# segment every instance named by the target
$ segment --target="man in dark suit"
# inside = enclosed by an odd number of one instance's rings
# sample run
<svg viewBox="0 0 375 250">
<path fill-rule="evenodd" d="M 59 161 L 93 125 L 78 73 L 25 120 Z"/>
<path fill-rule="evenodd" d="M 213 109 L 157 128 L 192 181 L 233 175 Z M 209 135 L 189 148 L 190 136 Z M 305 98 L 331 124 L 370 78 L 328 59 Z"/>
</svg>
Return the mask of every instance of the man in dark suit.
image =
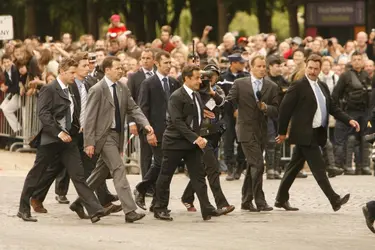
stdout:
<svg viewBox="0 0 375 250">
<path fill-rule="evenodd" d="M 84 78 L 88 75 L 89 70 L 88 53 L 86 52 L 80 52 L 75 55 L 73 59 L 78 63 L 75 76 L 74 83 L 69 86 L 71 92 L 76 104 L 74 107 L 77 115 L 79 125 L 79 129 L 75 127 L 71 130 L 75 130 L 71 134 L 74 141 L 75 139 L 80 150 L 80 154 L 83 165 L 85 179 L 87 179 L 90 175 L 95 166 L 98 157 L 89 158 L 83 151 L 83 135 L 82 130 L 84 123 L 88 91 L 89 87 Z M 49 180 L 48 184 L 34 192 L 31 200 L 31 204 L 35 212 L 47 213 L 47 210 L 43 207 L 43 202 L 56 175 L 61 171 L 61 167 L 56 165 L 61 164 L 60 159 L 56 157 L 57 162 L 50 165 L 43 176 L 43 178 Z M 118 198 L 111 194 L 108 189 L 105 181 L 100 187 L 95 190 L 98 198 L 102 206 L 109 210 L 109 212 L 117 212 L 121 211 L 121 206 L 110 203 L 118 199 Z M 66 172 L 65 167 L 59 175 L 60 176 Z M 76 204 L 72 204 L 73 211 L 75 211 Z M 80 218 L 84 217 L 86 216 L 79 214 Z M 57 201 L 62 197 L 56 197 Z M 68 183 L 70 177 L 66 174 L 68 177 Z M 56 178 L 56 183 L 58 182 L 58 178 Z M 63 184 L 65 182 L 60 180 Z"/>
<path fill-rule="evenodd" d="M 0 108 L 2 110 L 5 117 L 13 131 L 13 133 L 17 133 L 22 128 L 15 114 L 16 111 L 21 107 L 21 103 L 19 93 L 20 93 L 19 82 L 20 76 L 19 78 L 19 73 L 16 67 L 12 62 L 12 57 L 6 54 L 1 57 L 1 61 L 4 68 L 5 83 L 2 87 L 2 91 L 4 91 L 6 95 L 3 102 L 1 103 Z"/>
<path fill-rule="evenodd" d="M 147 49 L 141 53 L 141 58 L 140 62 L 142 67 L 136 72 L 130 75 L 128 80 L 127 85 L 130 91 L 131 95 L 135 102 L 139 105 L 139 96 L 141 83 L 146 79 L 151 78 L 155 74 L 153 70 L 154 62 L 154 51 Z M 142 179 L 144 179 L 147 172 L 150 168 L 152 160 L 152 152 L 151 147 L 147 141 L 147 139 L 143 133 L 139 133 L 140 145 L 140 163 Z M 132 117 L 128 117 L 129 130 L 131 134 L 138 135 L 138 131 L 137 127 L 141 127 L 136 124 L 134 119 Z"/>
<path fill-rule="evenodd" d="M 38 102 L 38 114 L 41 124 L 41 129 L 37 136 L 33 141 L 33 145 L 39 145 L 34 165 L 26 177 L 20 200 L 20 206 L 17 216 L 25 221 L 31 221 L 36 222 L 37 220 L 31 216 L 30 209 L 30 199 L 34 191 L 46 184 L 42 177 L 49 165 L 52 164 L 56 156 L 60 157 L 62 165 L 58 165 L 66 168 L 79 196 L 83 204 L 88 212 L 93 223 L 99 221 L 105 214 L 103 209 L 93 192 L 88 186 L 84 177 L 84 172 L 76 140 L 71 141 L 75 131 L 79 130 L 79 126 L 77 114 L 74 109 L 75 103 L 69 92 L 68 84 L 73 84 L 77 63 L 72 59 L 67 58 L 62 60 L 59 66 L 59 74 L 56 80 L 49 84 L 42 87 L 39 93 Z M 83 206 L 75 208 L 83 212 Z"/>
<path fill-rule="evenodd" d="M 291 211 L 295 211 L 299 209 L 291 207 L 289 203 L 289 190 L 295 179 L 297 174 L 303 167 L 306 160 L 314 176 L 320 187 L 329 200 L 334 211 L 338 211 L 350 198 L 350 193 L 341 198 L 333 189 L 326 174 L 326 165 L 323 159 L 321 149 L 325 144 L 327 139 L 327 131 L 329 114 L 333 116 L 338 120 L 353 127 L 358 131 L 360 130 L 359 124 L 345 113 L 333 102 L 327 85 L 319 80 L 318 76 L 321 70 L 321 56 L 314 54 L 307 59 L 305 77 L 293 83 L 286 93 L 280 107 L 278 137 L 276 139 L 277 143 L 282 143 L 285 139 L 289 123 L 291 120 L 291 126 L 289 138 L 291 144 L 296 145 L 290 162 L 286 169 L 285 173 L 281 182 L 276 199 L 275 207 L 282 208 Z"/>
<path fill-rule="evenodd" d="M 141 208 L 145 210 L 145 198 L 146 192 L 154 186 L 159 175 L 162 161 L 162 140 L 166 125 L 166 120 L 169 96 L 179 87 L 179 82 L 175 79 L 168 76 L 171 66 L 171 57 L 169 53 L 165 51 L 161 51 L 156 54 L 155 59 L 157 69 L 154 75 L 143 81 L 140 88 L 138 102 L 139 100 L 139 105 L 145 115 L 153 128 L 157 139 L 157 145 L 151 147 L 154 158 L 154 163 L 145 175 L 142 181 L 136 187 L 137 192 L 135 198 L 136 204 Z"/>
<path fill-rule="evenodd" d="M 168 208 L 170 191 L 170 184 L 174 173 L 182 158 L 184 160 L 188 169 L 193 189 L 195 190 L 199 200 L 203 219 L 208 220 L 213 216 L 219 216 L 223 214 L 223 210 L 217 210 L 210 204 L 207 193 L 207 187 L 205 179 L 205 172 L 202 166 L 202 149 L 205 148 L 207 141 L 199 135 L 201 123 L 203 116 L 203 105 L 199 95 L 196 91 L 199 90 L 201 81 L 200 74 L 200 70 L 198 66 L 189 65 L 183 69 L 182 74 L 185 84 L 172 94 L 168 103 L 168 114 L 167 127 L 164 133 L 162 146 L 163 152 L 163 159 L 160 173 L 156 182 L 156 188 L 154 212 L 154 217 L 158 219 L 170 221 L 174 219 L 170 215 Z"/>
<path fill-rule="evenodd" d="M 262 187 L 263 183 L 264 161 L 263 154 L 267 141 L 267 123 L 268 117 L 276 117 L 278 114 L 279 99 L 278 94 L 278 89 L 275 83 L 264 79 L 266 72 L 266 61 L 264 56 L 254 56 L 251 61 L 251 76 L 236 80 L 229 92 L 227 99 L 233 105 L 235 110 L 238 109 L 236 129 L 238 139 L 241 144 L 247 160 L 247 167 L 246 174 L 242 189 L 242 201 L 241 208 L 252 212 L 263 211 L 270 211 L 273 209 L 267 204 Z M 252 202 L 254 198 L 257 208 L 255 208 Z"/>
</svg>

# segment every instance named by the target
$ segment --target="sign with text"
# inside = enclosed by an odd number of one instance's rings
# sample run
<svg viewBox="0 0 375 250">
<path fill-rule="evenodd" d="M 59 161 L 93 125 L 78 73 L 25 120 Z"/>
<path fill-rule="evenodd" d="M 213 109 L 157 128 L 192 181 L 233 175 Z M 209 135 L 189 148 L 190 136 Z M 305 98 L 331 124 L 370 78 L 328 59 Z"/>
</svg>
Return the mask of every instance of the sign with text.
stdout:
<svg viewBox="0 0 375 250">
<path fill-rule="evenodd" d="M 14 34 L 13 29 L 13 20 L 12 16 L 6 15 L 2 16 L 0 16 L 0 40 L 8 40 L 13 39 Z"/>
<path fill-rule="evenodd" d="M 353 1 L 351 2 L 344 2 L 336 3 L 332 2 L 318 3 L 308 3 L 306 6 L 306 24 L 309 26 L 335 26 L 348 25 L 352 26 L 357 25 L 365 25 L 365 5 L 364 1 Z"/>
</svg>

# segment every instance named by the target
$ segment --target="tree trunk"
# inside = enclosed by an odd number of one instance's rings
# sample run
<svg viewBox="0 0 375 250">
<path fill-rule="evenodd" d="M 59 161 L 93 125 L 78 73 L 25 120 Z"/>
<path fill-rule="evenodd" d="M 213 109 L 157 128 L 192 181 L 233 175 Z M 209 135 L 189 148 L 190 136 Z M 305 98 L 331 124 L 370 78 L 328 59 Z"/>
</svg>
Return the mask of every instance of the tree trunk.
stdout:
<svg viewBox="0 0 375 250">
<path fill-rule="evenodd" d="M 182 9 L 186 6 L 185 5 L 186 0 L 175 0 L 173 3 L 174 14 L 173 18 L 170 23 L 170 25 L 172 29 L 172 33 L 174 32 L 178 25 Z"/>
<path fill-rule="evenodd" d="M 218 29 L 217 36 L 217 40 L 220 41 L 227 31 L 228 29 L 227 17 L 227 13 L 223 0 L 217 0 L 218 14 L 218 26 L 217 31 Z"/>
<path fill-rule="evenodd" d="M 217 0 L 204 0 L 206 1 L 198 0 L 190 0 L 190 9 L 192 17 L 192 23 L 191 25 L 192 35 L 195 36 L 201 37 L 203 31 L 206 25 L 209 25 L 213 27 L 213 30 L 209 34 L 211 39 L 216 39 L 218 35 L 218 19 Z"/>
<path fill-rule="evenodd" d="M 271 33 L 272 31 L 272 20 L 271 22 L 272 14 L 272 8 L 269 8 L 267 5 L 268 0 L 257 0 L 257 14 L 259 30 L 260 33 Z"/>
<path fill-rule="evenodd" d="M 156 24 L 158 19 L 157 14 L 157 9 L 158 7 L 157 2 L 151 1 L 153 2 L 151 2 L 145 6 L 145 9 L 147 24 L 146 40 L 144 41 L 152 42 L 156 37 Z"/>
<path fill-rule="evenodd" d="M 98 18 L 97 3 L 92 0 L 88 0 L 86 1 L 87 21 L 87 26 L 85 31 L 88 33 L 93 35 L 95 39 L 98 39 L 99 37 L 99 29 Z"/>
<path fill-rule="evenodd" d="M 288 14 L 289 18 L 289 22 L 290 36 L 292 37 L 299 36 L 299 27 L 297 14 L 298 12 L 298 4 L 297 4 L 292 0 L 288 0 L 287 5 Z"/>
<path fill-rule="evenodd" d="M 25 24 L 24 31 L 25 37 L 36 34 L 36 25 L 35 6 L 35 0 L 26 0 L 25 3 Z"/>
<path fill-rule="evenodd" d="M 370 33 L 372 28 L 373 30 L 375 27 L 375 17 L 373 11 L 369 11 L 375 9 L 375 0 L 368 0 L 367 11 L 368 14 L 367 15 L 368 26 L 370 30 L 369 31 Z"/>
<path fill-rule="evenodd" d="M 130 1 L 130 4 L 129 17 L 127 20 L 127 28 L 135 35 L 138 40 L 144 41 L 146 36 L 146 34 L 144 24 L 144 16 L 143 3 L 140 1 Z"/>
</svg>

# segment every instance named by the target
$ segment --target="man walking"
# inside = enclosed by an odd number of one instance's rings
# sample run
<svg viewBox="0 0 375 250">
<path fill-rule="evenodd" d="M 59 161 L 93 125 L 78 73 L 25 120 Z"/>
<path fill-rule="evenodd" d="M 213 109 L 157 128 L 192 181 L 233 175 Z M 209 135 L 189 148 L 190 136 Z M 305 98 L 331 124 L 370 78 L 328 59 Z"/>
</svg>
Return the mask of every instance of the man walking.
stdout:
<svg viewBox="0 0 375 250">
<path fill-rule="evenodd" d="M 19 211 L 17 216 L 25 221 L 37 222 L 37 219 L 31 217 L 30 208 L 30 199 L 34 191 L 41 187 L 45 186 L 48 179 L 41 181 L 47 167 L 55 161 L 58 156 L 62 164 L 56 166 L 62 166 L 66 168 L 71 179 L 83 204 L 88 212 L 93 223 L 99 221 L 101 217 L 105 216 L 103 209 L 93 192 L 88 186 L 84 177 L 84 172 L 78 148 L 76 142 L 72 141 L 72 135 L 75 129 L 79 128 L 78 119 L 77 115 L 74 111 L 75 101 L 70 94 L 68 86 L 74 82 L 74 75 L 76 71 L 77 63 L 72 59 L 67 58 L 62 60 L 59 66 L 59 74 L 56 80 L 50 84 L 43 86 L 39 93 L 38 102 L 38 114 L 41 124 L 41 129 L 33 142 L 38 148 L 33 168 L 29 172 L 25 180 L 24 186 L 21 194 Z"/>
<path fill-rule="evenodd" d="M 128 114 L 135 119 L 136 123 L 141 125 L 143 130 L 148 132 L 148 139 L 154 142 L 156 139 L 152 128 L 149 124 L 147 119 L 131 97 L 129 89 L 118 82 L 122 75 L 122 70 L 120 60 L 112 56 L 108 56 L 103 61 L 102 67 L 105 73 L 104 78 L 90 89 L 87 102 L 86 115 L 86 119 L 83 131 L 84 133 L 84 139 L 85 151 L 90 158 L 96 153 L 100 155 L 103 164 L 98 164 L 88 179 L 88 183 L 91 188 L 95 189 L 105 181 L 110 172 L 113 177 L 113 182 L 124 212 L 126 222 L 133 222 L 141 219 L 146 215 L 136 213 L 136 205 L 133 199 L 129 183 L 126 177 L 126 169 L 120 154 L 123 152 L 125 119 Z"/>
<path fill-rule="evenodd" d="M 291 126 L 289 139 L 291 143 L 296 145 L 290 162 L 286 169 L 285 173 L 281 182 L 276 199 L 275 207 L 282 208 L 289 211 L 296 211 L 298 208 L 291 207 L 289 203 L 289 190 L 295 179 L 297 174 L 303 168 L 305 160 L 307 161 L 316 181 L 329 200 L 334 211 L 338 211 L 350 198 L 350 193 L 341 198 L 333 189 L 326 174 L 326 167 L 322 155 L 321 149 L 325 144 L 327 140 L 327 130 L 329 114 L 333 116 L 345 124 L 355 128 L 357 132 L 360 130 L 359 124 L 345 113 L 333 102 L 327 85 L 317 79 L 321 69 L 322 60 L 319 55 L 313 54 L 307 60 L 305 77 L 295 82 L 288 90 L 283 100 L 280 108 L 278 136 L 276 139 L 277 143 L 282 143 L 285 139 L 289 123 L 291 120 Z"/>
<path fill-rule="evenodd" d="M 238 139 L 242 146 L 247 162 L 246 176 L 242 188 L 242 199 L 241 208 L 250 212 L 269 211 L 274 210 L 266 202 L 264 193 L 262 188 L 263 184 L 264 161 L 263 154 L 267 141 L 267 129 L 268 117 L 275 117 L 278 115 L 279 97 L 279 92 L 276 84 L 265 79 L 266 71 L 266 61 L 264 56 L 259 55 L 252 57 L 251 64 L 251 73 L 250 77 L 246 77 L 235 81 L 226 99 L 233 104 L 234 109 L 238 109 L 238 114 L 236 131 Z M 253 198 L 257 207 L 255 208 L 252 202 Z"/>
</svg>

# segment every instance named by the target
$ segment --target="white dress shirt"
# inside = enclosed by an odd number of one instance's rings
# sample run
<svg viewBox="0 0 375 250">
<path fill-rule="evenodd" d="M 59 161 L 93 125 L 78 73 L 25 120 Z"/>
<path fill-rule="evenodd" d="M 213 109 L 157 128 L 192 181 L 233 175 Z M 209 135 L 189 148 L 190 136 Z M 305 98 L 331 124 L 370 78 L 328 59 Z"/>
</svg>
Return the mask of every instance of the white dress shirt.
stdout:
<svg viewBox="0 0 375 250">
<path fill-rule="evenodd" d="M 114 94 L 112 85 L 114 84 L 110 79 L 105 76 L 104 75 L 104 79 L 108 86 L 110 92 L 113 99 L 114 101 Z M 113 119 L 111 127 L 113 129 L 117 128 L 116 127 L 115 114 L 115 109 L 113 109 Z M 117 93 L 117 88 L 116 91 Z"/>
<path fill-rule="evenodd" d="M 315 96 L 317 105 L 317 109 L 314 115 L 312 126 L 313 128 L 317 128 L 321 126 L 322 126 L 322 117 L 321 108 L 327 108 L 325 107 L 320 107 L 320 106 L 317 95 L 316 91 L 316 87 L 315 86 L 317 85 L 319 90 L 325 101 L 326 101 L 325 97 L 318 84 L 317 81 L 313 81 L 306 76 L 310 84 Z"/>
<path fill-rule="evenodd" d="M 74 104 L 73 100 L 71 96 L 70 91 L 68 96 L 70 101 L 71 118 L 71 121 L 73 121 Z M 65 89 L 68 89 L 68 86 L 63 83 L 59 78 L 58 76 L 56 79 L 58 82 L 63 91 L 65 91 Z M 66 124 L 65 119 L 65 117 L 63 118 L 58 122 L 63 125 L 61 126 L 65 128 Z"/>
<path fill-rule="evenodd" d="M 146 79 L 154 75 L 154 72 L 151 70 L 152 71 L 145 69 L 143 66 L 142 69 L 145 75 Z"/>
<path fill-rule="evenodd" d="M 200 126 L 201 123 L 201 111 L 199 103 L 197 99 L 197 98 L 196 96 L 195 100 L 197 108 L 198 116 L 198 120 Z M 193 95 L 192 95 L 194 91 L 192 90 L 184 84 L 183 86 L 184 88 L 187 92 L 191 99 L 193 100 Z"/>
</svg>

